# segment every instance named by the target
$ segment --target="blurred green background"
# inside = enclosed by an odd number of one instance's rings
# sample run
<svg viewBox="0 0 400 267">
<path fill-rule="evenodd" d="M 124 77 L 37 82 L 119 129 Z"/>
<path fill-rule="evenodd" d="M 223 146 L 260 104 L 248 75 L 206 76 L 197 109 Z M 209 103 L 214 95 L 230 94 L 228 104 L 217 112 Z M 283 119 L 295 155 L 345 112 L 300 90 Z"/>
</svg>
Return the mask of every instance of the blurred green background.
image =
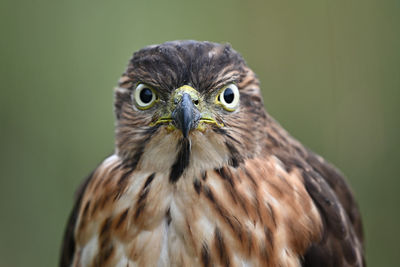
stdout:
<svg viewBox="0 0 400 267">
<path fill-rule="evenodd" d="M 362 210 L 367 241 L 367 259 L 370 266 L 398 266 L 398 240 L 400 236 L 399 154 L 400 74 L 400 1 L 341 0 L 289 1 L 141 1 L 27 1 L 2 0 L 0 6 L 1 47 L 0 140 L 0 266 L 55 266 L 58 259 L 60 243 L 67 217 L 72 207 L 72 196 L 80 181 L 105 157 L 113 151 L 114 120 L 112 90 L 133 52 L 147 45 L 177 39 L 190 39 L 228 42 L 241 53 L 260 78 L 267 110 L 276 118 L 296 137 L 339 167 L 348 177 Z"/>
</svg>

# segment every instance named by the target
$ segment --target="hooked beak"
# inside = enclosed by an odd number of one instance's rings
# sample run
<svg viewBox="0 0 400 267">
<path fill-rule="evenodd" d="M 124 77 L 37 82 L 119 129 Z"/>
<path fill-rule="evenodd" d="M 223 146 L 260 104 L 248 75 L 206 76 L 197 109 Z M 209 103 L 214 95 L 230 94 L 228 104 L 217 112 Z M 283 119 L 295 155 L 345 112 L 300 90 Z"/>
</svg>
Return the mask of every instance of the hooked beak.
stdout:
<svg viewBox="0 0 400 267">
<path fill-rule="evenodd" d="M 198 91 L 188 85 L 184 85 L 174 91 L 172 97 L 166 107 L 167 111 L 165 115 L 158 118 L 155 122 L 151 122 L 150 125 L 153 126 L 159 124 L 167 124 L 166 129 L 171 131 L 177 129 L 181 130 L 184 139 L 187 139 L 191 130 L 198 130 L 202 132 L 206 131 L 207 127 L 206 124 L 211 124 L 219 128 L 224 126 L 223 123 L 217 122 L 215 118 L 208 108 Z"/>
<path fill-rule="evenodd" d="M 201 118 L 201 114 L 197 108 L 194 104 L 192 98 L 189 93 L 184 92 L 181 98 L 172 113 L 172 118 L 174 123 L 177 128 L 181 130 L 183 135 L 186 140 L 191 130 L 196 128 Z"/>
</svg>

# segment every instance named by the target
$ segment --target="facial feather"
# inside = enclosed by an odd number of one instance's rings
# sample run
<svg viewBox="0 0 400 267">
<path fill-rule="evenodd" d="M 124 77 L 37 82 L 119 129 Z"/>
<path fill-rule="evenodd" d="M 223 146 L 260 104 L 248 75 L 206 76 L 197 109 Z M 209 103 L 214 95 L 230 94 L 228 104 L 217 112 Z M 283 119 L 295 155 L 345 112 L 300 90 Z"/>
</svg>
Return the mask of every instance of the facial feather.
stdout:
<svg viewBox="0 0 400 267">
<path fill-rule="evenodd" d="M 219 45 L 205 42 L 201 43 L 188 41 L 180 43 L 174 42 L 156 46 L 151 46 L 135 53 L 116 91 L 115 109 L 117 116 L 117 153 L 133 166 L 140 163 L 141 167 L 145 168 L 151 164 L 158 170 L 167 167 L 171 168 L 170 181 L 175 182 L 189 166 L 201 169 L 214 168 L 227 163 L 236 167 L 246 158 L 254 156 L 260 152 L 257 145 L 260 138 L 260 127 L 266 117 L 258 87 L 258 81 L 252 71 L 246 67 L 244 60 L 229 45 Z M 158 125 L 159 130 L 148 126 L 155 119 L 170 101 L 172 91 L 186 84 L 190 85 L 202 95 L 217 121 L 224 125 L 225 130 L 207 125 L 205 132 L 192 132 L 187 143 L 180 138 L 178 133 L 165 130 L 165 125 Z M 151 85 L 156 88 L 161 103 L 150 110 L 143 111 L 135 109 L 132 100 L 133 86 L 139 82 Z M 237 112 L 228 112 L 213 103 L 216 95 L 223 86 L 232 82 L 237 83 L 241 96 L 241 102 Z M 153 160 L 159 158 L 164 160 Z M 214 145 L 204 145 L 210 143 Z"/>
</svg>

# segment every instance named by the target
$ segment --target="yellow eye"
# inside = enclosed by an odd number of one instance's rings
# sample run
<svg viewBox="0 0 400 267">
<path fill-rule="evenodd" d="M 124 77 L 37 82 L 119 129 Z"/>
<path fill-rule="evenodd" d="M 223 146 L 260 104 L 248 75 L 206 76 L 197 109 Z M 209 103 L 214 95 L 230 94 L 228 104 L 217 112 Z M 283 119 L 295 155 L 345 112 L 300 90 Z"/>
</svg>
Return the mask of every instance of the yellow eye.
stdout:
<svg viewBox="0 0 400 267">
<path fill-rule="evenodd" d="M 217 98 L 217 102 L 219 102 L 223 106 L 225 110 L 232 111 L 233 111 L 238 107 L 239 101 L 240 96 L 238 88 L 235 84 L 231 83 L 233 84 L 229 84 L 223 88 Z"/>
<path fill-rule="evenodd" d="M 144 110 L 149 108 L 153 106 L 157 98 L 156 95 L 155 91 L 149 86 L 145 84 L 141 83 L 140 82 L 135 89 L 134 94 L 134 99 L 138 108 Z"/>
</svg>

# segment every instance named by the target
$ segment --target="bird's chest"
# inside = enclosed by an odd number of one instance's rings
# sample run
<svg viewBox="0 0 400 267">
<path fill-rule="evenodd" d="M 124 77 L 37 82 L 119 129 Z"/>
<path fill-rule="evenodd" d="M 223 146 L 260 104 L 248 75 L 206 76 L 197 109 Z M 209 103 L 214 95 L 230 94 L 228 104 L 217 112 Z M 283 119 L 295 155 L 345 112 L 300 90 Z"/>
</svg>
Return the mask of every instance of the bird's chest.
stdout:
<svg viewBox="0 0 400 267">
<path fill-rule="evenodd" d="M 296 267 L 299 263 L 295 242 L 300 242 L 292 235 L 294 231 L 299 231 L 299 239 L 310 240 L 311 233 L 305 233 L 305 229 L 311 228 L 307 224 L 314 220 L 313 207 L 298 195 L 299 189 L 292 190 L 281 188 L 279 184 L 268 184 L 255 174 L 244 169 L 236 170 L 223 168 L 198 173 L 188 172 L 175 183 L 170 182 L 167 175 L 160 173 L 142 172 L 132 173 L 123 191 L 119 190 L 119 195 L 113 195 L 104 203 L 105 192 L 90 202 L 103 204 L 102 210 L 85 219 L 84 208 L 81 214 L 80 226 L 77 231 L 77 236 L 80 246 L 79 261 L 84 264 L 93 262 L 98 265 L 115 266 L 272 266 L 279 264 Z M 290 196 L 282 197 L 282 190 L 287 190 L 286 194 L 294 194 L 290 204 Z M 117 190 L 108 188 L 108 192 Z"/>
</svg>

